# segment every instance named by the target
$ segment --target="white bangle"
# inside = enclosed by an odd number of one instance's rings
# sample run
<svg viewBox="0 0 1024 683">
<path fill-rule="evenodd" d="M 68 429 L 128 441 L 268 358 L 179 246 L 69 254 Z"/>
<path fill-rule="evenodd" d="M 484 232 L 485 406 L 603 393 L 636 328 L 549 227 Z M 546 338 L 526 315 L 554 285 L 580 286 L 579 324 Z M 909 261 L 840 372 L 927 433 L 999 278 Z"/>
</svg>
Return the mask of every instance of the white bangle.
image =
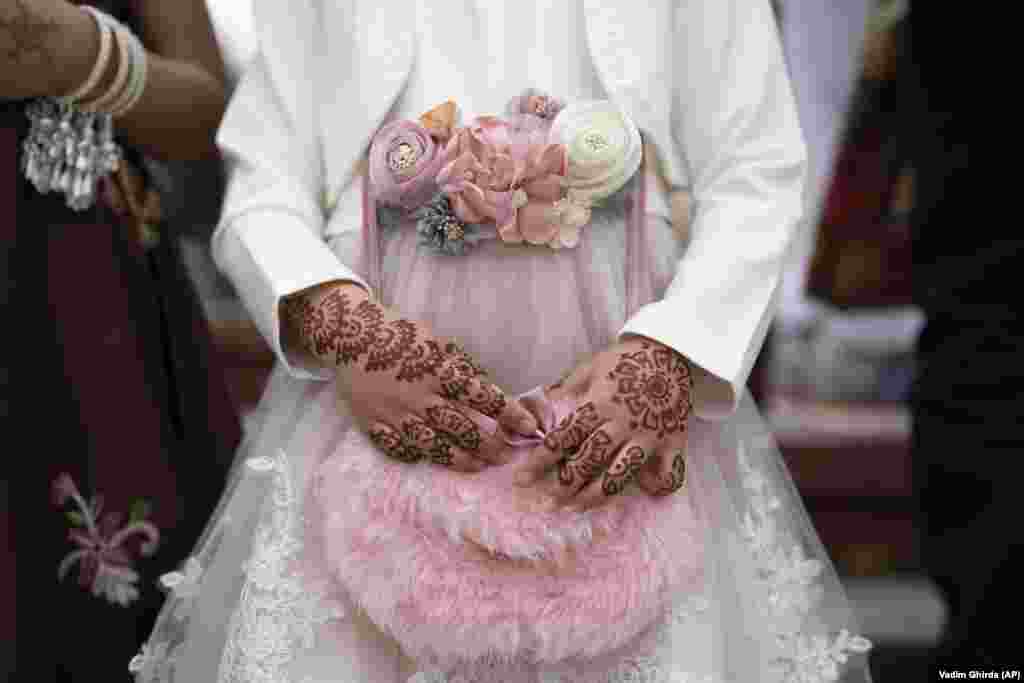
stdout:
<svg viewBox="0 0 1024 683">
<path fill-rule="evenodd" d="M 115 77 L 109 88 L 99 96 L 83 103 L 82 107 L 85 111 L 102 112 L 108 112 L 112 103 L 116 101 L 121 94 L 128 80 L 132 66 L 129 57 L 127 41 L 125 37 L 125 30 L 113 20 L 108 18 L 108 25 L 114 36 L 114 42 L 118 49 L 119 63 Z"/>
<path fill-rule="evenodd" d="M 131 32 L 122 26 L 117 26 L 115 31 L 122 47 L 122 58 L 126 67 L 125 78 L 116 90 L 111 90 L 111 97 L 103 103 L 103 111 L 113 114 L 114 109 L 122 104 L 129 95 L 136 77 L 137 66 Z"/>
<path fill-rule="evenodd" d="M 110 112 L 112 116 L 120 118 L 128 114 L 137 104 L 145 91 L 148 75 L 148 55 L 140 40 L 135 35 L 126 31 L 126 35 L 129 40 L 132 62 L 131 79 L 121 98 L 111 106 Z"/>
<path fill-rule="evenodd" d="M 112 31 L 109 25 L 102 18 L 102 13 L 92 7 L 86 6 L 84 8 L 98 26 L 100 37 L 99 53 L 87 79 L 76 89 L 71 94 L 57 99 L 66 103 L 77 103 L 95 89 L 106 72 L 112 52 Z"/>
</svg>

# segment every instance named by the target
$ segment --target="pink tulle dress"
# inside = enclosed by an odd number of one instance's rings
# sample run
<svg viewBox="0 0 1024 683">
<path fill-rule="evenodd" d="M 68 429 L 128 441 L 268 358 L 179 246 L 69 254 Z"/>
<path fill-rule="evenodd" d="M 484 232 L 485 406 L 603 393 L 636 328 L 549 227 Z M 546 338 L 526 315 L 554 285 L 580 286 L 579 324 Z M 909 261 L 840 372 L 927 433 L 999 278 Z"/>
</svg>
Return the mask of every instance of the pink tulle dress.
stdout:
<svg viewBox="0 0 1024 683">
<path fill-rule="evenodd" d="M 235 683 L 812 683 L 869 680 L 863 655 L 869 643 L 851 632 L 851 615 L 836 577 L 767 429 L 747 396 L 733 416 L 721 422 L 690 421 L 685 487 L 663 500 L 629 489 L 606 508 L 582 514 L 545 511 L 528 490 L 511 486 L 504 466 L 470 478 L 433 465 L 392 462 L 372 447 L 329 382 L 302 381 L 278 367 L 269 384 L 220 509 L 182 571 L 165 578 L 171 597 L 136 667 L 139 681 Z M 374 207 L 372 187 L 364 177 L 342 196 L 328 226 L 327 244 L 374 286 L 384 303 L 460 342 L 505 390 L 533 402 L 548 430 L 575 406 L 550 402 L 542 390 L 587 355 L 608 348 L 631 313 L 662 296 L 685 249 L 648 165 L 617 195 L 592 211 L 588 225 L 561 248 L 513 243 L 490 235 L 457 255 L 436 250 L 408 216 L 388 223 Z M 414 119 L 446 99 L 458 102 L 463 119 L 506 112 L 509 99 L 531 86 L 566 102 L 599 101 L 606 96 L 583 47 L 582 2 L 469 3 L 471 11 L 457 13 L 441 0 L 418 0 L 419 49 L 415 68 L 393 112 L 395 120 Z M 439 22 L 463 22 L 470 46 L 447 44 L 431 29 Z M 509 450 L 524 456 L 531 443 L 512 439 Z"/>
</svg>

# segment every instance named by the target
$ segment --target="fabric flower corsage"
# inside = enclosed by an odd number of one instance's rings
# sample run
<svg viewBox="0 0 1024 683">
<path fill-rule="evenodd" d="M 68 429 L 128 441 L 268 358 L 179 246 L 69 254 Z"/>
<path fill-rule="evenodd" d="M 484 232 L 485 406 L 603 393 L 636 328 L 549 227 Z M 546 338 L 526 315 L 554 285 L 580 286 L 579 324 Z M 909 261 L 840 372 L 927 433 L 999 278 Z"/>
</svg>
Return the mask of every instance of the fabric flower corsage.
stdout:
<svg viewBox="0 0 1024 683">
<path fill-rule="evenodd" d="M 500 240 L 511 243 L 548 244 L 558 230 L 547 218 L 547 208 L 561 197 L 566 164 L 565 148 L 559 145 L 550 145 L 540 136 L 514 129 L 510 123 L 496 117 L 480 117 L 469 126 L 460 130 L 448 144 L 448 154 L 452 159 L 442 170 L 438 177 L 438 186 L 449 198 L 456 215 L 466 223 L 489 222 L 495 224 Z"/>
<path fill-rule="evenodd" d="M 603 100 L 570 105 L 561 110 L 553 121 L 549 136 L 550 142 L 562 145 L 567 149 L 567 173 L 564 181 L 565 195 L 549 208 L 549 220 L 558 227 L 557 237 L 550 242 L 553 248 L 577 246 L 581 228 L 590 222 L 592 208 L 623 188 L 638 170 L 642 162 L 643 146 L 639 131 L 631 119 L 611 101 Z"/>
<path fill-rule="evenodd" d="M 378 204 L 378 223 L 383 226 L 394 225 L 411 216 L 415 219 L 421 245 L 443 254 L 459 255 L 482 239 L 497 238 L 507 243 L 545 245 L 555 249 L 578 246 L 582 229 L 591 221 L 591 209 L 624 187 L 640 166 L 643 148 L 638 129 L 625 113 L 608 100 L 570 105 L 533 88 L 510 100 L 504 117 L 480 116 L 459 127 L 457 106 L 449 101 L 414 120 L 391 122 L 376 135 L 370 150 L 370 178 Z"/>
<path fill-rule="evenodd" d="M 641 166 L 643 147 L 639 130 L 630 118 L 611 101 L 595 101 L 571 105 L 562 110 L 553 122 L 550 134 L 551 142 L 565 145 L 568 151 L 568 171 L 565 185 L 575 199 L 595 203 L 610 196 L 622 188 Z"/>
<path fill-rule="evenodd" d="M 155 552 L 160 538 L 157 528 L 145 519 L 148 513 L 147 506 L 141 502 L 135 505 L 126 524 L 122 524 L 123 517 L 116 513 L 103 513 L 103 499 L 97 496 L 86 502 L 69 474 L 61 474 L 55 481 L 52 488 L 53 502 L 57 507 L 63 507 L 71 500 L 77 509 L 66 512 L 72 526 L 68 537 L 77 548 L 66 555 L 58 567 L 58 580 L 63 580 L 74 565 L 79 565 L 79 584 L 92 592 L 94 596 L 101 597 L 114 604 L 127 606 L 139 598 L 138 582 L 140 577 L 134 567 L 136 554 L 146 558 Z M 133 540 L 141 540 L 141 544 L 134 544 Z"/>
<path fill-rule="evenodd" d="M 375 138 L 370 150 L 369 163 L 369 175 L 376 197 L 380 202 L 412 210 L 430 200 L 436 192 L 435 180 L 438 172 L 445 161 L 444 148 L 431 134 L 429 130 L 417 122 L 401 120 L 385 125 Z"/>
<path fill-rule="evenodd" d="M 421 115 L 418 122 L 428 131 L 433 138 L 442 143 L 447 142 L 451 137 L 458 123 L 459 113 L 455 102 L 450 100 Z"/>
<path fill-rule="evenodd" d="M 433 200 L 416 211 L 413 215 L 416 219 L 420 245 L 427 247 L 437 252 L 449 255 L 463 255 L 468 247 L 472 246 L 485 237 L 485 229 L 478 225 L 464 222 L 453 212 L 449 199 L 443 194 L 437 194 Z"/>
</svg>

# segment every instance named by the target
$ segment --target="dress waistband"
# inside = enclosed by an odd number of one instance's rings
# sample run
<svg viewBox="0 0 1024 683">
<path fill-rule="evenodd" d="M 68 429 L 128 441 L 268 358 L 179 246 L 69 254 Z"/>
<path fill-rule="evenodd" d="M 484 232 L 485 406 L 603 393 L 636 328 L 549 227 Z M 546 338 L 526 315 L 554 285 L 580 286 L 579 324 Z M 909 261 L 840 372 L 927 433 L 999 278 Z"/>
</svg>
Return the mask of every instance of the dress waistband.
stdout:
<svg viewBox="0 0 1024 683">
<path fill-rule="evenodd" d="M 593 212 L 638 192 L 644 198 L 627 206 L 671 220 L 671 208 L 659 178 L 652 173 L 640 175 L 645 169 L 656 173 L 657 159 L 643 165 L 644 138 L 627 112 L 610 99 L 569 102 L 530 87 L 509 100 L 503 112 L 465 119 L 455 100 L 445 101 L 415 119 L 390 117 L 374 135 L 367 159 L 370 201 L 386 210 L 380 213 L 386 223 L 415 214 L 427 247 L 434 243 L 445 253 L 462 253 L 480 239 L 495 237 L 509 243 L 524 243 L 555 248 L 575 247 Z M 355 228 L 361 222 L 362 204 L 351 186 L 340 204 L 324 196 L 325 212 L 332 217 L 324 236 L 330 237 Z"/>
</svg>

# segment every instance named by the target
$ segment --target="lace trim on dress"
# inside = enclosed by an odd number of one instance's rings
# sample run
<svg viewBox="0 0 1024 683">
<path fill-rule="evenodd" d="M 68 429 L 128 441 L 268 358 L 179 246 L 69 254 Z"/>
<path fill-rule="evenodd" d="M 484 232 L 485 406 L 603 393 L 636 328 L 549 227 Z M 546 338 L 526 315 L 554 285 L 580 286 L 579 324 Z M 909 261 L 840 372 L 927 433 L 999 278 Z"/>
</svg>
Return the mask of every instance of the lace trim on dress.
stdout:
<svg viewBox="0 0 1024 683">
<path fill-rule="evenodd" d="M 346 615 L 340 604 L 329 598 L 325 581 L 312 581 L 296 569 L 294 560 L 301 548 L 302 515 L 285 454 L 275 458 L 263 457 L 247 460 L 249 469 L 274 474 L 274 487 L 269 503 L 269 519 L 259 528 L 242 595 L 224 651 L 218 683 L 290 683 L 288 667 L 299 653 L 313 645 L 317 627 Z M 813 628 L 815 611 L 824 593 L 821 581 L 824 563 L 807 557 L 803 547 L 777 519 L 781 501 L 771 493 L 763 472 L 752 465 L 742 444 L 738 456 L 743 484 L 751 500 L 743 526 L 744 542 L 756 565 L 762 608 L 775 626 L 776 653 L 769 679 L 776 683 L 829 683 L 838 680 L 843 666 L 852 655 L 868 652 L 872 644 L 846 630 L 827 634 Z M 725 683 L 717 677 L 672 671 L 655 655 L 627 657 L 602 679 L 588 679 L 586 683 Z M 170 683 L 179 645 L 171 648 L 171 640 L 153 641 L 130 663 L 139 683 Z M 177 602 L 175 621 L 184 620 L 203 573 L 198 560 L 189 560 L 181 571 L 161 577 Z M 662 631 L 664 647 L 669 647 L 667 636 L 673 624 L 700 618 L 709 605 L 707 598 L 696 597 L 676 609 Z M 407 683 L 483 683 L 463 676 L 448 677 L 437 672 L 419 672 Z M 542 675 L 542 683 L 580 683 L 563 674 Z"/>
<path fill-rule="evenodd" d="M 772 617 L 779 654 L 773 663 L 775 678 L 781 683 L 825 683 L 838 680 L 842 664 L 846 663 L 851 655 L 865 653 L 872 648 L 871 642 L 844 629 L 835 634 L 811 634 L 809 620 L 824 594 L 818 578 L 825 568 L 821 561 L 806 558 L 803 547 L 778 524 L 775 513 L 782 503 L 767 491 L 767 481 L 762 472 L 751 465 L 744 444 L 739 444 L 738 459 L 744 485 L 750 495 L 751 507 L 744 522 L 743 531 L 754 557 L 759 578 L 765 588 L 762 608 Z"/>
<path fill-rule="evenodd" d="M 333 620 L 344 618 L 345 612 L 339 603 L 328 596 L 326 582 L 311 581 L 294 566 L 296 557 L 302 548 L 301 531 L 303 524 L 302 516 L 286 454 L 279 452 L 276 458 L 258 457 L 247 460 L 247 466 L 256 471 L 273 473 L 274 483 L 270 498 L 270 519 L 257 530 L 253 553 L 246 567 L 246 580 L 222 658 L 218 683 L 288 683 L 288 668 L 296 655 L 314 645 L 317 628 Z"/>
</svg>

